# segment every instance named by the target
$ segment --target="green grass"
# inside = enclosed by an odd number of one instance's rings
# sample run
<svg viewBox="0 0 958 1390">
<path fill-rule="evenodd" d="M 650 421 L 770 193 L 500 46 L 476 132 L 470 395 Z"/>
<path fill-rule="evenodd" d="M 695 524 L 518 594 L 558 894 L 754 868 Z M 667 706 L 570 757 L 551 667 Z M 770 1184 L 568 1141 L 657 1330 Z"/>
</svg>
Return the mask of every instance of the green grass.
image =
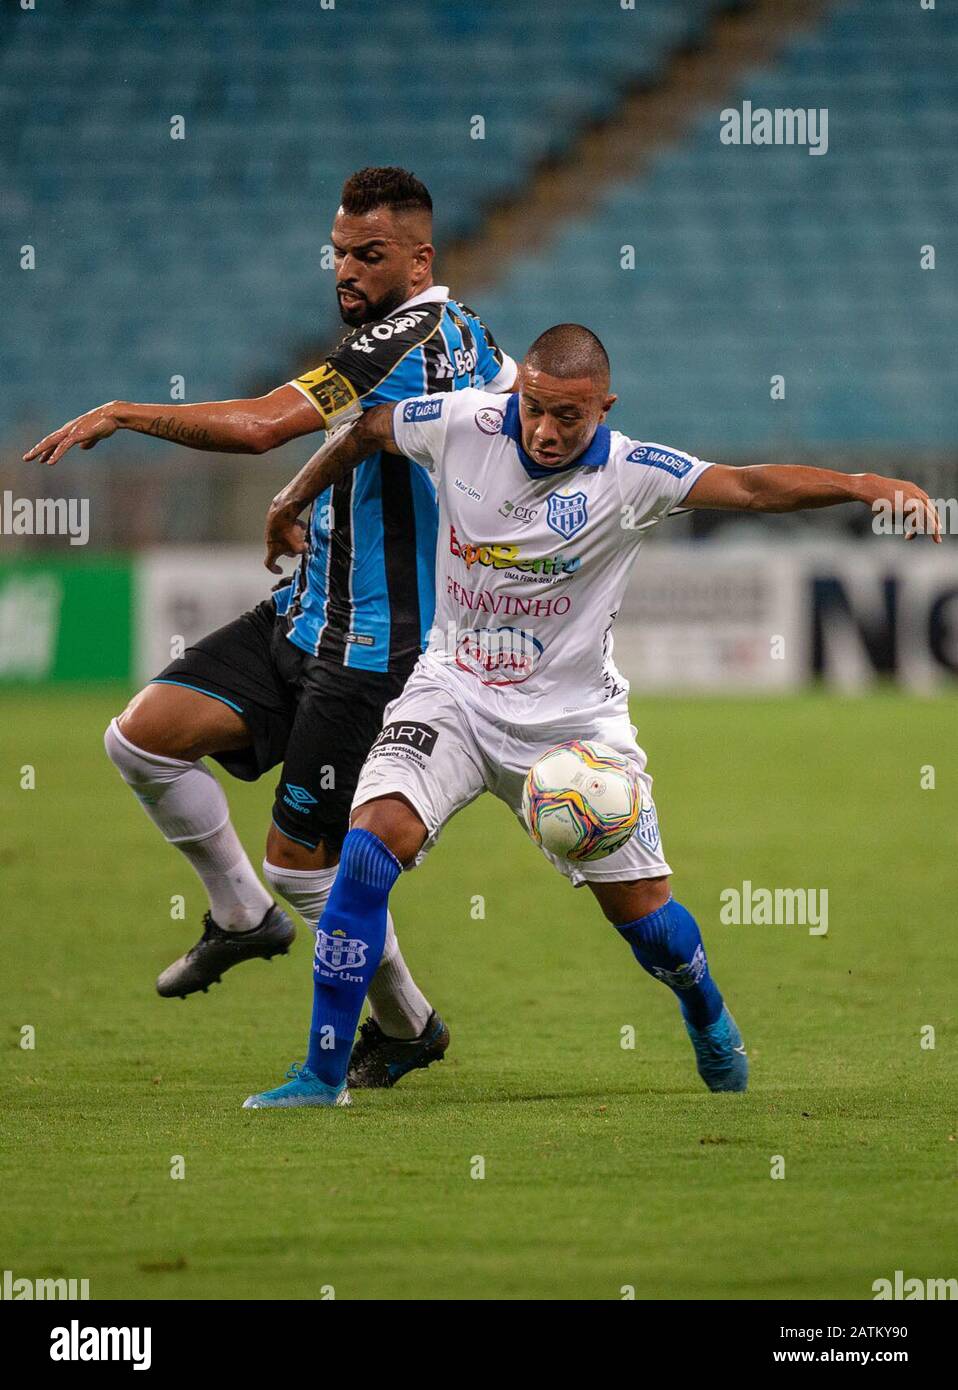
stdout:
<svg viewBox="0 0 958 1390">
<path fill-rule="evenodd" d="M 245 1095 L 278 1082 L 291 1059 L 303 1056 L 311 996 L 309 935 L 304 930 L 289 959 L 240 967 L 207 996 L 164 1002 L 153 993 L 154 975 L 195 938 L 204 900 L 190 870 L 159 838 L 103 756 L 100 733 L 124 692 L 8 695 L 0 700 L 0 881 L 3 885 L 0 1186 L 0 1264 L 18 1276 L 88 1276 L 93 1298 L 314 1298 L 329 1284 L 340 1298 L 615 1299 L 628 1283 L 639 1297 L 869 1298 L 876 1277 L 954 1275 L 956 1158 L 954 985 L 958 732 L 954 702 L 879 694 L 868 699 L 643 700 L 637 710 L 678 895 L 700 918 L 713 968 L 751 1047 L 753 1086 L 746 1096 L 712 1096 L 700 1085 L 672 995 L 644 975 L 591 900 L 549 869 L 503 807 L 487 796 L 454 821 L 423 869 L 403 879 L 392 902 L 408 961 L 453 1030 L 448 1060 L 384 1093 L 357 1093 L 352 1111 L 243 1113 Z M 742 883 L 829 889 L 829 934 L 818 939 L 799 926 L 721 926 L 719 892 Z M 273 790 L 268 778 L 258 786 L 228 785 L 238 828 L 258 864 Z M 186 894 L 188 921 L 170 921 L 170 895 Z M 20 790 L 20 768 L 35 765 L 36 790 Z M 920 789 L 923 764 L 935 765 L 937 790 Z M 36 1027 L 36 1050 L 19 1048 L 23 1024 Z M 937 1030 L 935 1050 L 918 1047 L 923 1024 Z M 785 1180 L 770 1180 L 771 1156 L 785 1156 Z M 635 1026 L 635 1051 L 619 1047 L 624 1024 Z M 185 1180 L 170 1179 L 171 1156 L 184 1156 Z M 470 916 L 474 894 L 485 895 L 485 920 Z M 469 1177 L 473 1156 L 485 1158 L 485 1179 Z"/>
</svg>

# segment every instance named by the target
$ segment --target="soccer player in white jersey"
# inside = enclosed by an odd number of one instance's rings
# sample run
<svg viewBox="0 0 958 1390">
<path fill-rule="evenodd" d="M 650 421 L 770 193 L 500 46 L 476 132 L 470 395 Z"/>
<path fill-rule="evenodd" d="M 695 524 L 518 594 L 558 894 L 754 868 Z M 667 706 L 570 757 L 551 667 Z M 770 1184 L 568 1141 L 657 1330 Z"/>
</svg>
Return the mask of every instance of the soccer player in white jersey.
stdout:
<svg viewBox="0 0 958 1390">
<path fill-rule="evenodd" d="M 316 940 L 314 1007 L 307 1064 L 294 1069 L 289 1083 L 246 1100 L 247 1108 L 348 1105 L 344 1059 L 385 941 L 389 892 L 402 870 L 416 865 L 453 814 L 488 789 L 519 815 L 524 776 L 542 753 L 569 739 L 595 739 L 629 758 L 641 785 L 643 813 L 638 830 L 625 845 L 601 861 L 576 863 L 546 855 L 575 884 L 585 883 L 643 968 L 675 992 L 701 1077 L 712 1091 L 744 1091 L 749 1070 L 741 1035 L 711 975 L 696 919 L 673 896 L 645 761 L 628 714 L 628 685 L 612 663 L 612 626 L 645 531 L 679 507 L 783 511 L 905 496 L 918 501 L 937 540 L 937 517 L 924 491 L 906 481 L 793 466 L 724 467 L 610 430 L 603 422 L 612 404 L 607 353 L 590 329 L 563 323 L 540 335 L 524 359 L 519 395 L 504 398 L 475 388 L 370 409 L 351 431 L 330 441 L 274 505 L 267 535 L 272 552 L 299 547 L 292 521 L 314 492 L 336 483 L 374 449 L 411 458 L 428 470 L 437 488 L 440 518 L 436 566 L 437 605 L 432 639 L 401 694 L 385 710 L 384 725 L 360 773 L 338 875 Z"/>
</svg>

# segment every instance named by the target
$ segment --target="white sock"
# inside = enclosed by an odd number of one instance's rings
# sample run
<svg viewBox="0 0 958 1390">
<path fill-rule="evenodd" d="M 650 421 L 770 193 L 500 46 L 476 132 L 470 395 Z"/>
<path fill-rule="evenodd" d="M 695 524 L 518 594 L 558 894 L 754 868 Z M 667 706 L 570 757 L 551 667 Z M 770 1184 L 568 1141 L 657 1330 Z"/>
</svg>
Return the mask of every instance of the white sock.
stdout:
<svg viewBox="0 0 958 1390">
<path fill-rule="evenodd" d="M 369 987 L 368 999 L 372 1016 L 387 1036 L 403 1039 L 417 1037 L 424 1029 L 432 1011 L 431 1006 L 414 981 L 401 953 L 391 914 L 387 912 L 387 936 L 382 959 Z M 297 870 L 275 865 L 264 859 L 262 872 L 271 886 L 289 902 L 315 932 L 329 898 L 338 867 L 310 870 Z"/>
<path fill-rule="evenodd" d="M 381 962 L 368 988 L 368 999 L 372 1017 L 387 1036 L 399 1039 L 409 1039 L 418 1036 L 424 1029 L 432 1011 L 431 1005 L 416 984 L 401 953 L 391 914 L 387 912 L 387 937 Z"/>
<path fill-rule="evenodd" d="M 114 718 L 103 737 L 107 754 L 165 838 L 184 854 L 206 887 L 213 919 L 224 930 L 247 930 L 258 925 L 272 904 L 272 898 L 260 882 L 230 822 L 226 797 L 219 783 L 204 764 L 168 758 L 139 749 L 122 734 Z"/>
<path fill-rule="evenodd" d="M 337 865 L 327 868 L 300 870 L 275 865 L 264 859 L 262 868 L 264 875 L 275 891 L 283 896 L 303 918 L 314 933 L 328 900 L 337 871 Z"/>
</svg>

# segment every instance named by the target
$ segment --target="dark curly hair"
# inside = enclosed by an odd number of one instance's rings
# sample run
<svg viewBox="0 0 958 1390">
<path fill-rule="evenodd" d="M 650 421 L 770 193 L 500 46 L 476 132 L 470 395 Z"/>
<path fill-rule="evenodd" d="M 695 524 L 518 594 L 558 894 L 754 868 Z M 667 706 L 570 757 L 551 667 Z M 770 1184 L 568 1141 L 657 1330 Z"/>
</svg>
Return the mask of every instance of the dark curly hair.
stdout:
<svg viewBox="0 0 958 1390">
<path fill-rule="evenodd" d="M 425 185 L 411 173 L 403 168 L 391 167 L 368 167 L 357 171 L 348 177 L 343 186 L 341 200 L 342 209 L 349 215 L 361 215 L 380 207 L 387 207 L 397 212 L 419 211 L 432 212 L 432 199 Z"/>
</svg>

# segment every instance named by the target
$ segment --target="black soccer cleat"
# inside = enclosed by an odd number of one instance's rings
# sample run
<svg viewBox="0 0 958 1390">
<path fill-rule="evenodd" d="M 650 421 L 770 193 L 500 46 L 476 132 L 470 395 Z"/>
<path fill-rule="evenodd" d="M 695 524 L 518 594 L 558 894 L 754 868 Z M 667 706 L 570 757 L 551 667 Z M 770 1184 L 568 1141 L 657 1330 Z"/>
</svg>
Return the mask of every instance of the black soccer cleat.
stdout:
<svg viewBox="0 0 958 1390">
<path fill-rule="evenodd" d="M 163 997 L 185 997 L 194 992 L 208 990 L 209 985 L 219 982 L 223 972 L 246 960 L 257 958 L 269 959 L 276 954 L 286 954 L 297 933 L 293 921 L 274 903 L 257 927 L 242 932 L 226 931 L 217 925 L 209 912 L 204 915 L 204 934 L 191 949 L 162 972 L 156 983 L 157 992 Z"/>
<path fill-rule="evenodd" d="M 364 1022 L 352 1050 L 347 1075 L 347 1087 L 358 1089 L 388 1088 L 394 1086 L 405 1074 L 414 1069 L 428 1067 L 432 1062 L 442 1060 L 450 1039 L 449 1030 L 440 1016 L 433 1010 L 422 1033 L 416 1038 L 405 1040 L 388 1037 L 371 1016 Z"/>
</svg>

